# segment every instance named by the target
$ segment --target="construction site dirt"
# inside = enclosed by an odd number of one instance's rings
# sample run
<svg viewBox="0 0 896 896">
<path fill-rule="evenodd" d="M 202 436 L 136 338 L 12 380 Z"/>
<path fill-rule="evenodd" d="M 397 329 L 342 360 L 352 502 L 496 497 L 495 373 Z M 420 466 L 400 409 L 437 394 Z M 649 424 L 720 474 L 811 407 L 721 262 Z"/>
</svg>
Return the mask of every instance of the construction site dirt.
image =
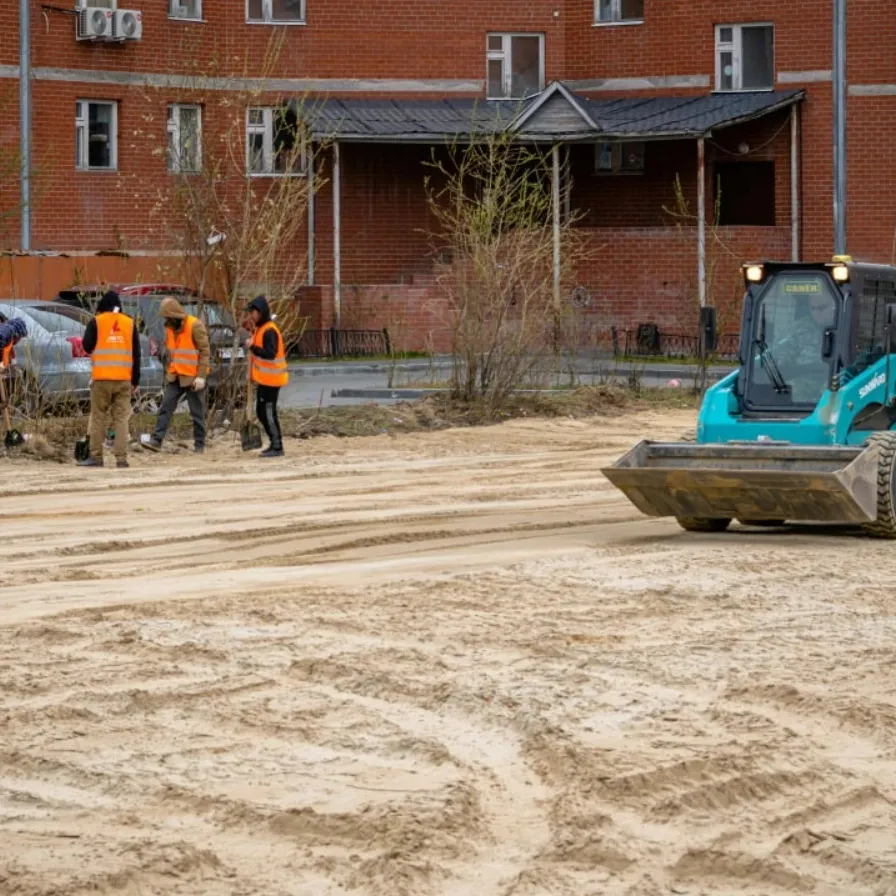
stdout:
<svg viewBox="0 0 896 896">
<path fill-rule="evenodd" d="M 669 520 L 644 519 L 598 472 L 641 438 L 674 438 L 694 424 L 693 411 L 653 411 L 583 420 L 519 420 L 493 427 L 357 439 L 322 438 L 288 444 L 287 458 L 264 463 L 227 441 L 201 456 L 137 456 L 128 470 L 92 470 L 22 461 L 4 466 L 0 625 L 0 893 L 18 896 L 279 896 L 351 894 L 446 896 L 823 894 L 896 895 L 896 599 L 893 587 L 893 544 L 805 527 L 691 535 Z"/>
</svg>

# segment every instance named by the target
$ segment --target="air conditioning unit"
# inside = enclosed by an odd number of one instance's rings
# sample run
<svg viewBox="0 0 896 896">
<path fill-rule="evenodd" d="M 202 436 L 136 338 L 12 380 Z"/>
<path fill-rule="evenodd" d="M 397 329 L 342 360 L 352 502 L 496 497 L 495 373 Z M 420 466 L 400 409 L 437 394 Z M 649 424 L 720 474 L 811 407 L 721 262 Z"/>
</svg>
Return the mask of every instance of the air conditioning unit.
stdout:
<svg viewBox="0 0 896 896">
<path fill-rule="evenodd" d="M 109 40 L 113 38 L 113 11 L 107 8 L 86 6 L 80 9 L 77 15 L 77 32 L 76 36 L 78 40 Z"/>
<path fill-rule="evenodd" d="M 143 25 L 142 24 L 142 11 L 126 10 L 119 9 L 114 11 L 114 39 L 119 41 L 126 40 L 140 40 L 142 36 Z"/>
</svg>

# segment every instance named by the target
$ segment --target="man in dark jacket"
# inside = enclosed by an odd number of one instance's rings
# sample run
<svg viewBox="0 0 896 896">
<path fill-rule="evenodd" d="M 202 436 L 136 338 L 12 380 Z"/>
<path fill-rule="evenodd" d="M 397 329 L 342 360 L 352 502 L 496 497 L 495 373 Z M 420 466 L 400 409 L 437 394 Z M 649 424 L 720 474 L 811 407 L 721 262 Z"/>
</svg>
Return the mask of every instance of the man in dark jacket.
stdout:
<svg viewBox="0 0 896 896">
<path fill-rule="evenodd" d="M 284 342 L 278 327 L 273 321 L 268 302 L 264 296 L 257 296 L 248 307 L 249 316 L 254 325 L 254 334 L 245 344 L 250 367 L 250 375 L 256 391 L 256 413 L 270 440 L 270 445 L 260 456 L 267 458 L 284 456 L 283 445 L 277 407 L 280 389 L 288 383 L 288 372 Z"/>
<path fill-rule="evenodd" d="M 114 451 L 118 468 L 128 467 L 127 453 L 131 410 L 131 395 L 137 391 L 140 382 L 141 358 L 139 334 L 132 318 L 122 313 L 120 299 L 115 291 L 107 291 L 97 305 L 96 316 L 87 324 L 82 342 L 84 350 L 92 359 L 91 407 L 89 428 L 90 440 L 90 456 L 78 464 L 82 466 L 103 467 L 103 449 L 107 420 L 110 413 L 115 434 Z"/>
</svg>

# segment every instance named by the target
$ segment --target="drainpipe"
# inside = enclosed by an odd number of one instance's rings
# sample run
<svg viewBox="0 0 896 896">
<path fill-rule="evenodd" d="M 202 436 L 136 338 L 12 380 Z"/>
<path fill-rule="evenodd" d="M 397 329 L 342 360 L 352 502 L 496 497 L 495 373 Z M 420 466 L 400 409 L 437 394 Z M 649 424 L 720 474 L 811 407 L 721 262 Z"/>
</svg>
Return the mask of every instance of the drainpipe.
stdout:
<svg viewBox="0 0 896 896">
<path fill-rule="evenodd" d="M 697 141 L 698 157 L 698 182 L 697 187 L 698 193 L 698 291 L 699 304 L 702 309 L 706 304 L 706 207 L 705 184 L 705 139 L 701 137 Z"/>
<path fill-rule="evenodd" d="M 31 250 L 31 218 L 30 195 L 31 157 L 31 81 L 30 58 L 30 0 L 20 0 L 20 49 L 19 77 L 20 107 L 20 150 L 21 180 L 20 184 L 21 202 L 21 249 L 26 252 Z"/>
<path fill-rule="evenodd" d="M 340 146 L 337 140 L 333 142 L 333 218 L 334 240 L 334 294 L 333 307 L 335 328 L 339 330 L 341 321 L 341 161 Z"/>
<path fill-rule="evenodd" d="M 800 216 L 801 215 L 799 185 L 800 174 L 799 167 L 799 141 L 800 137 L 799 120 L 799 106 L 795 102 L 791 108 L 791 155 L 790 164 L 791 186 L 791 227 L 792 235 L 791 248 L 792 262 L 800 262 Z"/>
<path fill-rule="evenodd" d="M 846 0 L 834 0 L 833 57 L 834 188 L 834 254 L 846 254 L 847 150 L 846 127 L 846 49 L 847 25 Z"/>
</svg>

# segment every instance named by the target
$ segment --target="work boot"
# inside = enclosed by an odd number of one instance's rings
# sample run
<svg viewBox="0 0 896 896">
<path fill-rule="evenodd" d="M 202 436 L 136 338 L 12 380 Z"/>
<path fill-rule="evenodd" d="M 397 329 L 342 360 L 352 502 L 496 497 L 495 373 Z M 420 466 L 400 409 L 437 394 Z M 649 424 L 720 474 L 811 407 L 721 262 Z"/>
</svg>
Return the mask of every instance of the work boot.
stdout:
<svg viewBox="0 0 896 896">
<path fill-rule="evenodd" d="M 103 461 L 94 457 L 89 457 L 85 459 L 78 461 L 76 465 L 83 467 L 104 467 Z"/>
<path fill-rule="evenodd" d="M 162 445 L 161 441 L 157 440 L 156 438 L 143 435 L 140 440 L 141 447 L 145 449 L 157 452 L 161 451 Z"/>
<path fill-rule="evenodd" d="M 127 459 L 119 459 L 116 463 L 117 468 L 129 468 L 130 465 Z"/>
<path fill-rule="evenodd" d="M 261 452 L 260 457 L 263 458 L 267 458 L 284 457 L 284 452 L 282 447 L 278 447 L 270 446 L 269 448 Z"/>
<path fill-rule="evenodd" d="M 199 455 L 205 454 L 204 453 L 204 446 L 195 446 L 194 449 L 194 454 Z"/>
</svg>

